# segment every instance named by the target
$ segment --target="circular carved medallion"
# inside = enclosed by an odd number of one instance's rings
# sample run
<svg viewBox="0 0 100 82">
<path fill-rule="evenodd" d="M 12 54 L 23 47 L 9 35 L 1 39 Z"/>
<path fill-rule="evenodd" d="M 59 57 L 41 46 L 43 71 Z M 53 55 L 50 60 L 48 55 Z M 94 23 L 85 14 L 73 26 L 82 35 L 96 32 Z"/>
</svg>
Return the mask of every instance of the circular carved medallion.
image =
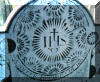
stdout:
<svg viewBox="0 0 100 82">
<path fill-rule="evenodd" d="M 91 50 L 91 45 L 88 44 L 94 44 L 94 41 L 90 41 L 93 39 L 91 39 L 94 34 L 94 33 L 91 34 L 94 30 L 93 22 L 92 21 L 86 10 L 80 5 L 81 6 L 76 6 L 76 4 L 72 2 L 69 1 L 69 3 L 71 3 L 75 4 L 75 7 L 70 5 L 70 6 L 66 4 L 68 6 L 58 4 L 58 5 L 55 6 L 51 5 L 37 5 L 39 6 L 33 5 L 33 2 L 30 3 L 25 6 L 26 7 L 21 8 L 11 22 L 11 23 L 9 26 L 9 31 L 6 37 L 12 40 L 13 40 L 15 46 L 12 52 L 8 54 L 11 54 L 11 57 L 16 67 L 19 71 L 32 78 L 35 78 L 40 80 L 44 77 L 48 77 L 51 80 L 58 77 L 63 77 L 67 76 L 71 74 L 82 65 L 89 54 Z M 88 29 L 91 27 L 91 30 Z"/>
</svg>

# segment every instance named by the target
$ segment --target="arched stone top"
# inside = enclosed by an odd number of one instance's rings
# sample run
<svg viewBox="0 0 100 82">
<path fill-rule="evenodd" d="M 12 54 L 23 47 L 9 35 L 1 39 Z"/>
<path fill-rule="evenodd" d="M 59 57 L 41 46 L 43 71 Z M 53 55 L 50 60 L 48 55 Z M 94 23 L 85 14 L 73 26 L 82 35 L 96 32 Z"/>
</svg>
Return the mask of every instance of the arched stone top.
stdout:
<svg viewBox="0 0 100 82">
<path fill-rule="evenodd" d="M 91 50 L 95 43 L 95 35 L 96 35 L 93 21 L 90 15 L 83 5 L 82 5 L 78 2 L 74 0 L 67 0 L 66 3 L 62 4 L 59 2 L 54 0 L 50 1 L 48 0 L 48 2 L 31 2 L 25 5 L 19 9 L 18 10 L 14 15 L 9 23 L 8 28 L 8 30 L 6 36 L 8 44 L 8 53 L 13 62 L 18 70 L 27 76 L 37 79 L 42 79 L 42 77 L 51 77 L 50 80 L 51 80 L 56 77 L 72 77 L 77 75 L 78 76 L 75 72 L 78 68 L 79 69 L 82 64 L 83 66 L 85 61 L 85 64 L 87 59 L 88 63 L 88 67 L 90 62 L 89 60 L 91 55 Z M 86 74 L 87 78 L 88 74 Z"/>
</svg>

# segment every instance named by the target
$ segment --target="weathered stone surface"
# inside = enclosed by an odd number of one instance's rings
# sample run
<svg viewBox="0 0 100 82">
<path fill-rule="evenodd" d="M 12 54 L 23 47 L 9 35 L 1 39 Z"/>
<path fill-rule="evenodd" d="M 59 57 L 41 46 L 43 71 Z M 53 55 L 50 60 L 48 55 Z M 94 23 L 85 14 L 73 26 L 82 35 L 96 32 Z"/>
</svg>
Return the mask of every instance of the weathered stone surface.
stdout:
<svg viewBox="0 0 100 82">
<path fill-rule="evenodd" d="M 98 3 L 95 7 L 95 24 L 100 24 L 100 2 L 98 2 Z"/>
<path fill-rule="evenodd" d="M 74 1 L 67 0 L 67 1 L 63 3 L 58 1 L 54 1 L 48 0 L 47 2 L 41 1 L 37 1 L 36 3 L 32 2 L 18 10 L 12 21 L 10 21 L 10 25 L 8 27 L 8 33 L 6 34 L 7 44 L 6 49 L 7 47 L 8 51 L 6 51 L 6 56 L 8 65 L 10 65 L 10 72 L 9 72 L 12 77 L 27 77 L 34 78 L 40 80 L 52 80 L 57 79 L 63 77 L 89 77 L 89 73 L 91 54 L 92 50 L 95 45 L 95 38 L 94 36 L 96 35 L 95 30 L 92 19 L 86 9 L 81 5 L 78 2 Z M 48 77 L 44 79 L 43 78 L 43 77 Z"/>
</svg>

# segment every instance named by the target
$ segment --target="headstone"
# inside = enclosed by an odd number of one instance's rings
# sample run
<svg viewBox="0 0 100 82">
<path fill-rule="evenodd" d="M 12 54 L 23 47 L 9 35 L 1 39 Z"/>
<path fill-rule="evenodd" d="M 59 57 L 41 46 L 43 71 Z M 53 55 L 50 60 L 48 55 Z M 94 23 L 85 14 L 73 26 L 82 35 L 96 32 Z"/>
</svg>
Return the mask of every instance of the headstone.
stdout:
<svg viewBox="0 0 100 82">
<path fill-rule="evenodd" d="M 12 9 L 12 6 L 10 5 L 9 0 L 1 0 L 0 3 L 0 26 L 3 26 L 6 21 L 7 18 Z M 0 31 L 1 31 L 1 30 L 0 29 Z"/>
<path fill-rule="evenodd" d="M 0 82 L 1 82 L 1 80 L 5 78 L 5 34 L 0 34 Z"/>
<path fill-rule="evenodd" d="M 59 79 L 65 77 L 65 78 L 70 77 L 89 77 L 89 73 L 91 54 L 92 50 L 95 45 L 95 34 L 96 36 L 94 25 L 91 17 L 89 13 L 86 9 L 86 8 L 81 5 L 78 1 L 72 0 L 68 0 L 64 2 L 55 0 L 40 0 L 36 2 L 33 1 L 20 8 L 15 14 L 12 19 L 9 23 L 6 35 L 7 46 L 5 47 L 9 50 L 6 53 L 7 64 L 9 68 L 9 69 L 6 74 L 11 76 L 12 77 L 22 77 L 27 78 L 27 76 L 32 79 L 43 80 L 52 80 Z"/>
<path fill-rule="evenodd" d="M 95 24 L 100 24 L 100 2 L 98 2 L 95 7 Z"/>
</svg>

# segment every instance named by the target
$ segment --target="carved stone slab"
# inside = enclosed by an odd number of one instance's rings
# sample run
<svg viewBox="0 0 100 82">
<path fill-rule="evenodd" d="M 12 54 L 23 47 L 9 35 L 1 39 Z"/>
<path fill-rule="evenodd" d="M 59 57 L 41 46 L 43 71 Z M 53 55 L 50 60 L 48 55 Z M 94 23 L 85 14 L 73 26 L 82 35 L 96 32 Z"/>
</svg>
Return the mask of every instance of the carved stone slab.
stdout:
<svg viewBox="0 0 100 82">
<path fill-rule="evenodd" d="M 8 48 L 7 56 L 9 60 L 11 68 L 11 76 L 14 77 L 28 77 L 37 79 L 42 80 L 40 79 L 46 78 L 43 80 L 51 80 L 62 77 L 89 77 L 89 71 L 91 54 L 91 50 L 93 49 L 95 42 L 95 34 L 96 36 L 95 30 L 92 19 L 87 11 L 80 3 L 76 1 L 69 0 L 62 4 L 63 3 L 56 1 L 40 2 L 39 1 L 35 2 L 31 2 L 19 9 L 13 18 L 10 22 L 8 26 L 8 32 L 6 36 L 7 40 Z"/>
</svg>

